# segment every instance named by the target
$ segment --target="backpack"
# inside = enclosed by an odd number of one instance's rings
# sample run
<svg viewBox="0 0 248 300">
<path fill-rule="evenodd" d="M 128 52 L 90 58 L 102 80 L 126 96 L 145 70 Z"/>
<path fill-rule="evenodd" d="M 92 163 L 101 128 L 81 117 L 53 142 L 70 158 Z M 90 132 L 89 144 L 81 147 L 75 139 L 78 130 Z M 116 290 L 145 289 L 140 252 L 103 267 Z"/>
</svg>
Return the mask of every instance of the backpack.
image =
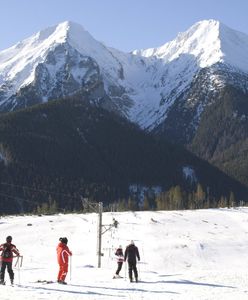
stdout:
<svg viewBox="0 0 248 300">
<path fill-rule="evenodd" d="M 4 248 L 1 255 L 3 258 L 8 258 L 12 257 L 12 255 L 11 246 L 6 244 L 4 244 Z"/>
</svg>

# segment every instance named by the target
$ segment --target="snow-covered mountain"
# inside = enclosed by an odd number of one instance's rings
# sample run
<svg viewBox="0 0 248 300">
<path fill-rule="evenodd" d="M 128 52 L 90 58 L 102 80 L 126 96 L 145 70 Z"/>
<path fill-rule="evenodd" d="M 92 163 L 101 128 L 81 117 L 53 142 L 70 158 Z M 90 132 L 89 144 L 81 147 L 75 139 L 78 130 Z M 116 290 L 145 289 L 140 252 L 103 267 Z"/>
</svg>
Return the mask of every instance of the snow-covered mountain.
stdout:
<svg viewBox="0 0 248 300">
<path fill-rule="evenodd" d="M 174 127 L 175 117 L 183 120 L 184 132 L 181 139 L 186 140 L 190 138 L 198 126 L 201 114 L 206 107 L 227 83 L 247 91 L 248 61 L 248 36 L 244 34 L 231 29 L 215 20 L 206 20 L 197 23 L 184 33 L 179 33 L 175 40 L 169 42 L 160 47 L 143 50 L 136 50 L 131 53 L 124 53 L 118 50 L 108 47 L 97 41 L 80 25 L 68 21 L 42 31 L 8 49 L 0 52 L 0 111 L 14 110 L 34 104 L 78 93 L 88 92 L 89 100 L 121 114 L 140 125 L 144 129 L 153 130 Z"/>
<path fill-rule="evenodd" d="M 233 30 L 215 20 L 206 20 L 193 25 L 190 29 L 183 33 L 179 33 L 176 39 L 158 48 L 153 48 L 145 50 L 134 51 L 135 54 L 150 58 L 155 57 L 159 63 L 159 70 L 156 74 L 155 86 L 160 89 L 160 96 L 154 104 L 154 113 L 157 112 L 155 119 L 151 124 L 145 123 L 153 128 L 160 124 L 171 116 L 173 119 L 169 126 L 174 126 L 176 116 L 180 118 L 184 127 L 188 122 L 189 131 L 194 131 L 199 122 L 199 118 L 205 106 L 210 104 L 216 93 L 228 84 L 234 85 L 246 91 L 248 90 L 247 80 L 248 64 L 248 36 L 242 33 Z M 193 113 L 186 119 L 182 120 L 185 113 Z M 197 93 L 193 92 L 197 87 Z M 147 113 L 144 109 L 143 113 Z M 172 113 L 176 110 L 176 114 Z"/>
<path fill-rule="evenodd" d="M 143 50 L 137 50 L 133 52 L 146 57 L 156 57 L 162 59 L 165 63 L 169 63 L 175 60 L 181 59 L 181 55 L 190 55 L 197 61 L 197 65 L 202 68 L 208 67 L 220 62 L 224 62 L 240 69 L 246 72 L 248 71 L 248 59 L 247 55 L 248 45 L 248 36 L 240 32 L 233 30 L 216 20 L 204 20 L 193 25 L 190 29 L 183 33 L 179 33 L 175 40 L 171 41 L 160 47 Z"/>
<path fill-rule="evenodd" d="M 82 90 L 94 90 L 94 100 L 104 99 L 106 92 L 114 94 L 115 87 L 121 90 L 120 82 L 123 76 L 122 66 L 109 49 L 102 44 L 98 42 L 80 25 L 70 22 L 65 22 L 55 26 L 44 30 L 38 33 L 10 48 L 0 53 L 0 104 L 2 110 L 11 110 L 37 103 L 70 95 Z M 111 95 L 111 99 L 115 99 L 115 95 Z"/>
</svg>

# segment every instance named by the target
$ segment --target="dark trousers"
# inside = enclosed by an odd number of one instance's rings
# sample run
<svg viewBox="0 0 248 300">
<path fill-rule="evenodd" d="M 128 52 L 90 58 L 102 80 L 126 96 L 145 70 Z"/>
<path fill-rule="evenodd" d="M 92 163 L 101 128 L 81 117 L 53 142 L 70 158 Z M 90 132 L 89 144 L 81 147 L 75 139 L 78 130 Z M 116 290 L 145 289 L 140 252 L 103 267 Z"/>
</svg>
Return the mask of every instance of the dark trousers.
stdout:
<svg viewBox="0 0 248 300">
<path fill-rule="evenodd" d="M 14 273 L 12 267 L 12 262 L 6 262 L 2 261 L 1 264 L 0 279 L 2 281 L 4 281 L 5 274 L 5 270 L 7 266 L 7 271 L 8 271 L 11 282 L 14 278 Z"/>
<path fill-rule="evenodd" d="M 116 275 L 119 275 L 119 271 L 120 272 L 122 268 L 123 262 L 119 262 L 117 263 L 118 265 L 118 269 L 117 267 Z"/>
<path fill-rule="evenodd" d="M 132 282 L 132 273 L 134 272 L 135 279 L 137 280 L 138 276 L 138 273 L 136 265 L 136 261 L 128 261 L 129 271 L 129 278 Z"/>
</svg>

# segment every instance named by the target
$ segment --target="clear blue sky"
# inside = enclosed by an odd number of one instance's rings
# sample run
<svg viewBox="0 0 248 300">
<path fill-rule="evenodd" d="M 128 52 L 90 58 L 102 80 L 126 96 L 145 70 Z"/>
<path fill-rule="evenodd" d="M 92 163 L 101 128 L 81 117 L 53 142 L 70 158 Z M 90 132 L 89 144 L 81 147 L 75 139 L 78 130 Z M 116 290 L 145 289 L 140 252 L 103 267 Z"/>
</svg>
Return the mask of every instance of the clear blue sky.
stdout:
<svg viewBox="0 0 248 300">
<path fill-rule="evenodd" d="M 125 51 L 159 46 L 175 38 L 178 32 L 184 31 L 196 22 L 205 19 L 217 19 L 232 28 L 248 34 L 248 0 L 0 0 L 0 51 L 33 34 L 40 30 L 67 20 L 71 20 L 80 24 L 96 39 L 120 50 Z"/>
</svg>

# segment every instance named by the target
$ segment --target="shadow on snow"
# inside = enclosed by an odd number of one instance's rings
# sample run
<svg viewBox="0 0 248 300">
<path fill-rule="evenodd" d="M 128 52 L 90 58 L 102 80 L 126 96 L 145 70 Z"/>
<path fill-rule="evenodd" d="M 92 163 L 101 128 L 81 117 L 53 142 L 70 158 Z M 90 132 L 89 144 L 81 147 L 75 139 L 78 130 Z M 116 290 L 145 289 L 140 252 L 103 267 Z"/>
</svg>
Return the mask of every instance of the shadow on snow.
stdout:
<svg viewBox="0 0 248 300">
<path fill-rule="evenodd" d="M 114 288 L 103 286 L 95 286 L 79 285 L 71 284 L 71 286 L 86 288 L 99 289 L 110 290 L 121 291 L 125 292 L 126 291 L 131 291 L 133 290 L 146 293 L 146 292 L 151 293 L 166 293 L 175 294 L 179 294 L 179 293 L 171 291 L 162 291 L 138 288 L 136 287 L 140 284 L 134 282 L 132 287 L 124 288 L 120 288 L 112 287 Z M 139 283 L 153 283 L 151 282 L 149 282 L 142 281 Z M 156 283 L 157 282 L 153 282 L 154 283 Z"/>
<path fill-rule="evenodd" d="M 211 287 L 228 288 L 234 289 L 237 287 L 224 285 L 216 284 L 206 283 L 200 282 L 196 282 L 188 280 L 177 280 L 179 281 L 173 280 L 175 281 L 157 281 L 152 283 L 168 283 L 181 284 L 194 285 L 207 286 Z"/>
</svg>

